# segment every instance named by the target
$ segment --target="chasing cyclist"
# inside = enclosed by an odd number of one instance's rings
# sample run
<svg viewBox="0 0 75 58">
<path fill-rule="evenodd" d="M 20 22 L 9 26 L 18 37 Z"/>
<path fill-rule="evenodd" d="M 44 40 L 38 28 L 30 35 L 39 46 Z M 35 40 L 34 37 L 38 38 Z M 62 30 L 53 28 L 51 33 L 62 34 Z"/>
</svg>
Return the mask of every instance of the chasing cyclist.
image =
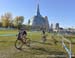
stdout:
<svg viewBox="0 0 75 58">
<path fill-rule="evenodd" d="M 47 37 L 45 32 L 46 31 L 42 30 L 42 35 L 43 33 L 42 40 L 44 42 L 48 39 L 45 37 Z"/>
</svg>

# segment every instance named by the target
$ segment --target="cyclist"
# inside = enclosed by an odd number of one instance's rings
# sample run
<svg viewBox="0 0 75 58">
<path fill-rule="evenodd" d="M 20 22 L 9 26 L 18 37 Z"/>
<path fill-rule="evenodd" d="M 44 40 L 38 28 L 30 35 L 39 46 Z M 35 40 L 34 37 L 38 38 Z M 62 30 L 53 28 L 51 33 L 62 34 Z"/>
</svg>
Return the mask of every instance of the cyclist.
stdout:
<svg viewBox="0 0 75 58">
<path fill-rule="evenodd" d="M 46 36 L 45 31 L 43 29 L 42 34 L 43 34 L 42 39 L 44 43 L 47 39 L 46 38 Z"/>
<path fill-rule="evenodd" d="M 26 43 L 26 39 L 27 33 L 25 29 L 23 28 L 22 27 L 19 31 L 17 39 L 20 40 L 24 43 Z"/>
</svg>

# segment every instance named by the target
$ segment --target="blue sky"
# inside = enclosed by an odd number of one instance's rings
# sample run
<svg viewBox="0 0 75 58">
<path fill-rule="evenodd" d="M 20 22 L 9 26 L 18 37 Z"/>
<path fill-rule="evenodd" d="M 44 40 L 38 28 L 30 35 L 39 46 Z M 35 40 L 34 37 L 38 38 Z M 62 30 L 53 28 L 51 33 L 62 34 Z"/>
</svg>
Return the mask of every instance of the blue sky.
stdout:
<svg viewBox="0 0 75 58">
<path fill-rule="evenodd" d="M 60 25 L 60 26 L 65 27 L 75 27 L 75 0 L 40 0 L 39 5 L 40 3 L 40 12 L 42 16 L 48 16 L 48 19 L 50 24 L 53 23 L 54 24 L 58 22 Z M 6 12 L 11 12 L 13 15 L 13 17 L 17 16 L 22 15 L 25 17 L 24 23 L 27 23 L 28 19 L 29 19 L 33 16 L 36 15 L 36 11 L 38 0 L 0 0 L 0 15 L 1 15 Z"/>
</svg>

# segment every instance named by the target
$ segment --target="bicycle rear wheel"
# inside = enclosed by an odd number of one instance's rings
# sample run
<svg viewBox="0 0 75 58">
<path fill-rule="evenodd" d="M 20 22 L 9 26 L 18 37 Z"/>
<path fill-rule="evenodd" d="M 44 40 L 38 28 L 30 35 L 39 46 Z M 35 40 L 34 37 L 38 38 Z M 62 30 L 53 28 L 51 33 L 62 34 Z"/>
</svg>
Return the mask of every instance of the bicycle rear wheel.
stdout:
<svg viewBox="0 0 75 58">
<path fill-rule="evenodd" d="M 22 48 L 23 44 L 21 40 L 16 40 L 15 45 L 15 46 L 17 49 Z"/>
<path fill-rule="evenodd" d="M 27 38 L 26 43 L 26 45 L 30 47 L 31 41 L 29 38 Z"/>
</svg>

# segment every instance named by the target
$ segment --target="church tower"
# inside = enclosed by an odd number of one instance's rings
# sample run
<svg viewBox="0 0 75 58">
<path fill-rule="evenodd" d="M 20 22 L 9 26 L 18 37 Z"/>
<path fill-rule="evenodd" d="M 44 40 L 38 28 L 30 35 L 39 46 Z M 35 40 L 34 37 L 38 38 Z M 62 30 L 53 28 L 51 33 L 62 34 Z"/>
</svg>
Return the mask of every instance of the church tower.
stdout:
<svg viewBox="0 0 75 58">
<path fill-rule="evenodd" d="M 37 16 L 42 16 L 40 14 L 39 3 L 37 6 Z"/>
</svg>

